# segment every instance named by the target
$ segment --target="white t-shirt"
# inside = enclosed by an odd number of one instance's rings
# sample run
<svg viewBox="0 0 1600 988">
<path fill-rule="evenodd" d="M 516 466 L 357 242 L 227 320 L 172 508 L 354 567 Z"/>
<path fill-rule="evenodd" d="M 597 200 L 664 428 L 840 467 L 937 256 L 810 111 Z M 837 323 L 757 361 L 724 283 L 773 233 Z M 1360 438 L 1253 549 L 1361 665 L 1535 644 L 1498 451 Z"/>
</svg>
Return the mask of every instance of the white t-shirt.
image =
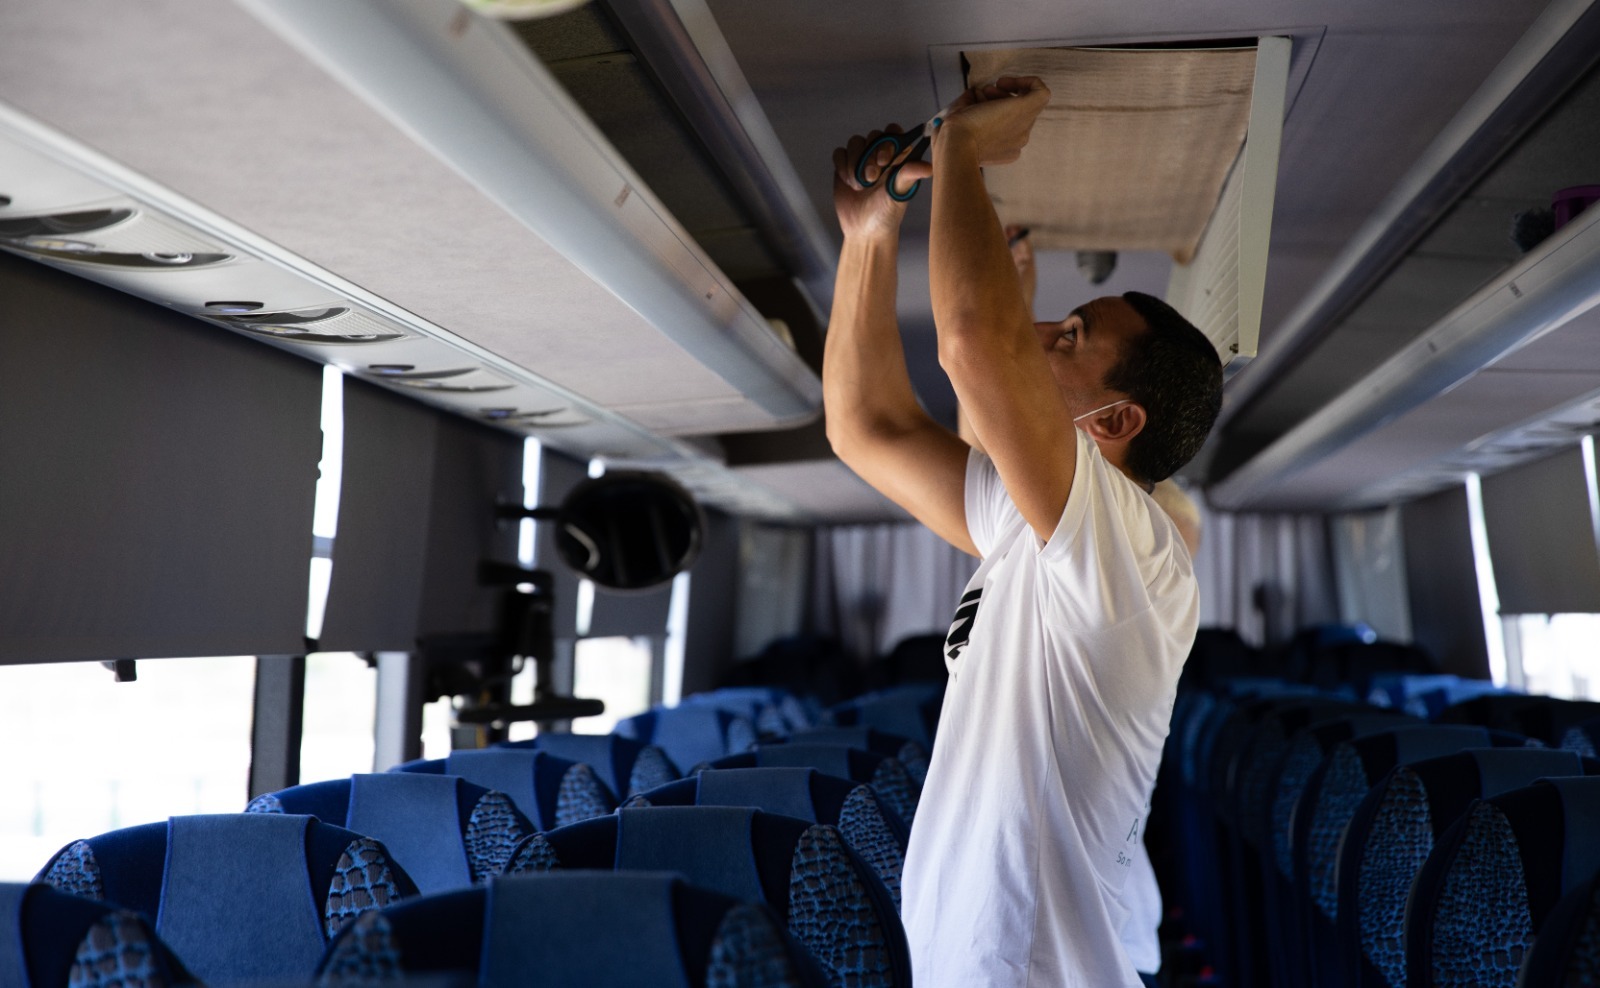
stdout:
<svg viewBox="0 0 1600 988">
<path fill-rule="evenodd" d="M 945 648 L 950 679 L 931 763 L 912 832 L 903 877 L 903 915 L 918 988 L 993 986 L 1140 988 L 1124 935 L 1145 936 L 1123 891 L 1142 848 L 1142 831 L 1179 676 L 1198 624 L 1198 594 L 1189 556 L 1171 520 L 1145 493 L 1105 460 L 1083 431 L 1077 430 L 1077 467 L 1063 516 L 1048 542 L 1042 544 L 1013 505 L 990 459 L 976 452 L 969 458 L 965 497 L 968 528 L 984 560 L 964 593 Z"/>
</svg>

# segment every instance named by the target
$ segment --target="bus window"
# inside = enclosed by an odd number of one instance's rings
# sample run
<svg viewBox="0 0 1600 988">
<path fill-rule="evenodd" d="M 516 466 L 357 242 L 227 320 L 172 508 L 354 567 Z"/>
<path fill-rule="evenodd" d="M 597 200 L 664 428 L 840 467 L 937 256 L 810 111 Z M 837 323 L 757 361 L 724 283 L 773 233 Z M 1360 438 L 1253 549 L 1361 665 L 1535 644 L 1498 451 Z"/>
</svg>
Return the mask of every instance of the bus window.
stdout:
<svg viewBox="0 0 1600 988">
<path fill-rule="evenodd" d="M 1506 615 L 1503 619 L 1507 649 L 1508 675 L 1511 684 L 1530 693 L 1580 700 L 1600 700 L 1600 631 L 1600 614 L 1565 613 L 1547 614 Z"/>
<path fill-rule="evenodd" d="M 609 733 L 618 721 L 650 709 L 651 697 L 654 638 L 642 637 L 581 638 L 575 646 L 575 696 L 603 700 L 607 708 L 603 714 L 573 721 L 574 733 L 595 734 Z"/>
<path fill-rule="evenodd" d="M 0 881 L 30 880 L 54 851 L 74 840 L 179 814 L 240 812 L 247 801 L 255 667 L 253 656 L 138 661 L 136 681 L 116 684 L 110 671 L 93 662 L 0 667 Z"/>
<path fill-rule="evenodd" d="M 306 677 L 300 764 L 300 783 L 308 783 L 373 771 L 377 677 L 376 670 L 357 654 L 346 652 L 308 654 L 306 662 Z"/>
</svg>

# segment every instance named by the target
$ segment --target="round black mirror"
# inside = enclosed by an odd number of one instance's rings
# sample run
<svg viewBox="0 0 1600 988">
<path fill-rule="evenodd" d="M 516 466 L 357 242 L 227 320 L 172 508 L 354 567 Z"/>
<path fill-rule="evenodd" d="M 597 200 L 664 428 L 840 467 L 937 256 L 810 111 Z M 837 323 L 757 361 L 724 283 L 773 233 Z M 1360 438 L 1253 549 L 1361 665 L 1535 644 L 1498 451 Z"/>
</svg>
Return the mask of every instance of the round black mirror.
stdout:
<svg viewBox="0 0 1600 988">
<path fill-rule="evenodd" d="M 700 549 L 702 525 L 699 509 L 687 491 L 663 475 L 635 472 L 615 472 L 581 483 L 565 497 L 556 520 L 556 546 L 565 562 L 584 577 L 613 590 L 643 590 L 665 583 L 690 565 Z"/>
</svg>

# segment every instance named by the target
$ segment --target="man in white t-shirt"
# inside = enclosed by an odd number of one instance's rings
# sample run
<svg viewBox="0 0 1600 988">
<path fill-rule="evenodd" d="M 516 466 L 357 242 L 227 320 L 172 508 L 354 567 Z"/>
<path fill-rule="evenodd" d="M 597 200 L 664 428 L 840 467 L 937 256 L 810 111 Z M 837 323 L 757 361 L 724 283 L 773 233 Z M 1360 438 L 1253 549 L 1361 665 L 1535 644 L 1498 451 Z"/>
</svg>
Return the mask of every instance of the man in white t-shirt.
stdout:
<svg viewBox="0 0 1600 988">
<path fill-rule="evenodd" d="M 1199 617 L 1190 557 L 1175 526 L 1147 492 L 1198 451 L 1220 408 L 1221 366 L 1207 339 L 1161 301 L 1138 293 L 1092 300 L 1057 322 L 1033 323 L 979 168 L 1015 161 L 1050 93 L 1038 79 L 1003 79 L 965 94 L 934 134 L 932 162 L 903 168 L 899 185 L 931 176 L 930 284 L 941 363 L 986 454 L 979 454 L 925 414 L 910 387 L 895 319 L 898 236 L 904 205 L 855 181 L 855 165 L 870 135 L 835 151 L 835 206 L 845 236 L 824 362 L 824 396 L 833 448 L 857 473 L 948 541 L 984 560 L 960 601 L 946 646 L 951 679 L 903 878 L 904 917 L 918 986 L 1139 986 L 1141 981 L 1123 932 L 1140 926 L 1138 896 L 1127 894 L 1178 677 Z M 865 164 L 869 181 L 890 161 L 886 153 Z"/>
</svg>

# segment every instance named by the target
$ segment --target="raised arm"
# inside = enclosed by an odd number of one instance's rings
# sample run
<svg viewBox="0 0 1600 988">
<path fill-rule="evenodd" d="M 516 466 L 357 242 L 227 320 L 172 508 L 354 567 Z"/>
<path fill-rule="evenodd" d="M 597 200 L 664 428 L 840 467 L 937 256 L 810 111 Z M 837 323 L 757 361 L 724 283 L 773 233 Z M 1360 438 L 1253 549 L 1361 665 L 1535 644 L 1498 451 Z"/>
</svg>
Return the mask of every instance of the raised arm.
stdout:
<svg viewBox="0 0 1600 988">
<path fill-rule="evenodd" d="M 1062 516 L 1077 464 L 1072 416 L 1048 364 L 999 221 L 985 188 L 980 167 L 1015 161 L 1050 93 L 1038 79 L 1001 79 L 997 85 L 978 90 L 948 116 L 934 143 L 933 217 L 930 250 L 931 291 L 941 361 L 976 436 L 991 456 L 1016 506 L 1040 539 L 1049 539 Z"/>
<path fill-rule="evenodd" d="M 977 555 L 967 527 L 964 503 L 965 470 L 969 447 L 929 417 L 915 397 L 907 371 L 895 313 L 899 230 L 906 205 L 892 201 L 881 187 L 863 191 L 854 178 L 854 165 L 867 141 L 858 136 L 834 153 L 834 200 L 844 237 L 824 354 L 823 386 L 828 438 L 836 454 L 862 478 L 958 549 Z M 929 174 L 925 164 L 901 172 L 907 182 Z"/>
</svg>

